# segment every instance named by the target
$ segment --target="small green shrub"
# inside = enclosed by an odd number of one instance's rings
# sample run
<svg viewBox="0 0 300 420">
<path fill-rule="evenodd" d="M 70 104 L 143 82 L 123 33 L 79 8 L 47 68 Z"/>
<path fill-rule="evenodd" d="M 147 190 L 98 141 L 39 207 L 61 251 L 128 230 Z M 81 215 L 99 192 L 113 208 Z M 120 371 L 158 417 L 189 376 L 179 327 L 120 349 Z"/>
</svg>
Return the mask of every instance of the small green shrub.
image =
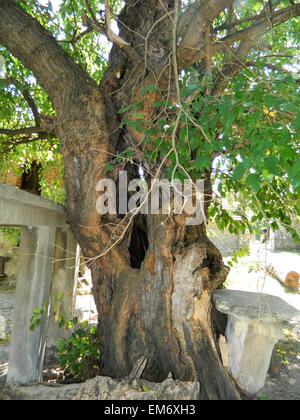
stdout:
<svg viewBox="0 0 300 420">
<path fill-rule="evenodd" d="M 69 339 L 59 339 L 57 343 L 59 353 L 58 351 L 59 364 L 64 370 L 64 374 L 65 378 L 73 378 L 75 382 L 80 382 L 88 378 L 95 376 L 100 369 L 99 363 L 100 357 L 100 345 L 97 338 L 95 327 L 88 327 L 88 320 L 79 325 L 77 316 L 70 321 L 64 323 L 65 328 L 72 329 L 77 326 L 79 327 L 74 331 Z M 65 321 L 60 320 L 60 324 Z"/>
<path fill-rule="evenodd" d="M 100 344 L 97 337 L 95 327 L 89 327 L 87 320 L 80 324 L 76 316 L 71 320 L 66 320 L 64 316 L 58 317 L 59 303 L 62 294 L 54 297 L 54 318 L 59 323 L 59 327 L 68 330 L 74 330 L 69 339 L 60 338 L 57 343 L 58 351 L 58 359 L 60 367 L 64 370 L 61 382 L 81 382 L 86 379 L 94 377 L 100 371 Z M 42 319 L 49 311 L 49 301 L 46 301 L 42 308 L 35 308 L 30 323 L 30 331 L 34 331 L 41 323 Z"/>
</svg>

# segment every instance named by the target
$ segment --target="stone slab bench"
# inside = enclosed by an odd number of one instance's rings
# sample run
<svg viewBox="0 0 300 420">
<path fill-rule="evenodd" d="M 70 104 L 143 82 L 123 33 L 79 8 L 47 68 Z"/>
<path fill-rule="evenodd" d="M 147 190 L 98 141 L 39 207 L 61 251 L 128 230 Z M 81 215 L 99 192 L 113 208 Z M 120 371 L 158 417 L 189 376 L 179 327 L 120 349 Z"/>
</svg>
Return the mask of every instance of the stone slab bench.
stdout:
<svg viewBox="0 0 300 420">
<path fill-rule="evenodd" d="M 229 369 L 234 377 L 248 392 L 255 393 L 261 389 L 264 385 L 270 363 L 272 352 L 275 344 L 282 338 L 283 334 L 282 321 L 300 320 L 300 311 L 287 303 L 279 297 L 266 294 L 233 290 L 216 290 L 213 296 L 214 303 L 218 311 L 228 315 L 228 320 L 225 334 L 228 346 L 228 355 Z"/>
</svg>

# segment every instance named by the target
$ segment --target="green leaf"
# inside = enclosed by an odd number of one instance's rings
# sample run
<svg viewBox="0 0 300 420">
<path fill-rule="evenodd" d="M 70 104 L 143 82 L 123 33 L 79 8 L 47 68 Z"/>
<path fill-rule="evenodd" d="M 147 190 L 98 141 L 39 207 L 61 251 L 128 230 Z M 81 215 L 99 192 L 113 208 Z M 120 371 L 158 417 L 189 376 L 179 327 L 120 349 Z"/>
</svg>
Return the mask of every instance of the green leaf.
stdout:
<svg viewBox="0 0 300 420">
<path fill-rule="evenodd" d="M 149 135 L 150 136 L 156 135 L 157 133 L 157 129 L 154 127 L 150 127 L 152 128 L 149 128 L 145 130 L 145 134 Z"/>
<path fill-rule="evenodd" d="M 299 110 L 296 118 L 293 122 L 292 124 L 293 128 L 297 130 L 300 129 L 300 112 Z"/>
<path fill-rule="evenodd" d="M 289 130 L 288 131 L 287 127 L 283 127 L 281 131 L 280 142 L 281 144 L 285 144 L 289 139 L 290 141 L 291 135 L 291 134 Z"/>
<path fill-rule="evenodd" d="M 232 175 L 232 178 L 234 181 L 239 179 L 243 177 L 245 173 L 245 169 L 246 169 L 244 164 L 242 163 L 238 165 L 234 171 Z"/>
<path fill-rule="evenodd" d="M 200 171 L 205 169 L 209 169 L 211 164 L 211 160 L 210 157 L 206 156 L 199 156 L 196 158 L 195 165 L 195 169 Z"/>
<path fill-rule="evenodd" d="M 264 163 L 265 167 L 270 173 L 275 175 L 279 175 L 280 171 L 279 170 L 279 162 L 277 158 L 273 156 L 268 156 L 270 157 L 265 158 Z"/>
<path fill-rule="evenodd" d="M 297 159 L 296 161 L 291 168 L 288 173 L 289 177 L 292 178 L 297 177 L 295 176 L 300 175 L 300 159 Z"/>
<path fill-rule="evenodd" d="M 192 136 L 189 140 L 190 146 L 192 151 L 195 151 L 200 144 L 200 138 L 196 136 Z"/>
<path fill-rule="evenodd" d="M 61 300 L 62 296 L 62 293 L 57 294 L 55 297 L 54 295 L 54 299 L 56 302 Z"/>
<path fill-rule="evenodd" d="M 108 172 L 114 171 L 112 170 L 114 169 L 113 165 L 109 164 L 107 164 L 104 172 L 106 174 Z"/>
<path fill-rule="evenodd" d="M 154 101 L 152 104 L 152 106 L 156 108 L 162 107 L 166 104 L 162 101 Z"/>
<path fill-rule="evenodd" d="M 61 316 L 59 320 L 59 326 L 60 328 L 66 325 L 65 324 L 66 321 L 64 316 Z"/>
<path fill-rule="evenodd" d="M 187 87 L 184 91 L 182 95 L 184 97 L 185 97 L 192 95 L 198 88 L 199 90 L 199 87 L 195 85 L 191 85 Z"/>
<path fill-rule="evenodd" d="M 256 174 L 252 173 L 246 179 L 246 185 L 249 187 L 256 193 L 259 191 L 261 185 L 261 181 L 260 177 Z"/>
<path fill-rule="evenodd" d="M 84 321 L 82 324 L 82 328 L 84 329 L 88 327 L 88 321 Z"/>
<path fill-rule="evenodd" d="M 126 120 L 126 124 L 132 128 L 134 130 L 141 133 L 142 131 L 141 125 L 142 121 L 142 119 L 140 118 L 134 121 L 130 120 Z"/>
<path fill-rule="evenodd" d="M 59 351 L 63 351 L 64 347 L 65 344 L 64 339 L 60 338 L 60 340 L 59 338 L 57 342 L 57 346 L 59 350 Z"/>
<path fill-rule="evenodd" d="M 298 175 L 294 177 L 292 181 L 292 184 L 295 189 L 299 194 L 300 192 L 300 175 Z"/>
<path fill-rule="evenodd" d="M 160 91 L 160 88 L 156 85 L 152 85 L 150 86 L 145 88 L 141 90 L 140 95 L 140 96 L 144 96 L 145 94 L 149 92 L 153 93 L 157 91 Z"/>
<path fill-rule="evenodd" d="M 130 106 L 124 107 L 119 109 L 118 113 L 120 113 L 118 114 L 124 113 L 128 111 L 132 108 L 131 104 Z"/>
<path fill-rule="evenodd" d="M 162 156 L 166 156 L 169 152 L 172 145 L 172 143 L 170 142 L 164 142 L 160 147 L 160 152 Z"/>
</svg>

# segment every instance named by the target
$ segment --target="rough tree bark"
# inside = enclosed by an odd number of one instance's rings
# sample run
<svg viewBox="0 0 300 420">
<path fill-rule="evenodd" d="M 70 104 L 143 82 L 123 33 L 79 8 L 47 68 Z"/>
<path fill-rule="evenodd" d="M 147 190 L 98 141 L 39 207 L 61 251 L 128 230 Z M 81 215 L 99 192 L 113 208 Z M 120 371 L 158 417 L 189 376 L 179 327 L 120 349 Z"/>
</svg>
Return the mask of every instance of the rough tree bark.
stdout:
<svg viewBox="0 0 300 420">
<path fill-rule="evenodd" d="M 122 116 L 118 110 L 138 99 L 141 88 L 155 84 L 174 93 L 175 76 L 172 65 L 172 24 L 174 17 L 174 0 L 162 1 L 140 1 L 127 0 L 119 18 L 120 36 L 131 49 L 129 54 L 119 46 L 114 45 L 110 54 L 109 67 L 99 86 L 61 49 L 49 33 L 34 19 L 25 13 L 14 1 L 0 0 L 0 42 L 32 72 L 49 95 L 57 114 L 58 132 L 65 163 L 66 208 L 70 225 L 85 257 L 91 261 L 94 294 L 99 316 L 99 337 L 101 344 L 102 374 L 118 377 L 127 376 L 137 359 L 144 355 L 149 359 L 143 377 L 157 381 L 164 380 L 170 371 L 176 379 L 199 380 L 202 399 L 232 399 L 240 398 L 236 386 L 222 366 L 217 344 L 212 316 L 212 294 L 225 280 L 228 273 L 220 253 L 207 237 L 204 226 L 188 227 L 180 216 L 151 215 L 135 218 L 122 237 L 128 217 L 114 234 L 119 240 L 109 253 L 105 251 L 114 240 L 113 233 L 114 224 L 120 223 L 123 215 L 100 217 L 96 210 L 96 184 L 101 178 L 109 176 L 115 180 L 122 165 L 117 166 L 112 173 L 104 174 L 105 164 L 113 156 L 140 142 L 139 134 L 125 127 L 121 128 Z M 232 0 L 196 2 L 179 20 L 177 35 L 179 41 L 177 55 L 178 71 L 203 57 L 205 53 L 204 39 L 207 27 L 224 8 L 231 6 Z M 266 31 L 260 20 L 255 31 L 240 32 L 240 40 L 252 38 Z M 152 96 L 141 111 L 149 119 L 153 118 Z M 282 21 L 299 13 L 299 5 L 294 5 L 282 17 Z M 228 45 L 237 41 L 237 34 L 223 41 Z M 205 173 L 206 191 L 210 191 L 209 173 Z M 125 168 L 135 176 L 134 165 L 127 164 Z M 145 248 L 143 253 L 138 245 L 142 240 Z M 220 47 L 220 41 L 217 46 L 212 46 L 212 52 Z"/>
</svg>

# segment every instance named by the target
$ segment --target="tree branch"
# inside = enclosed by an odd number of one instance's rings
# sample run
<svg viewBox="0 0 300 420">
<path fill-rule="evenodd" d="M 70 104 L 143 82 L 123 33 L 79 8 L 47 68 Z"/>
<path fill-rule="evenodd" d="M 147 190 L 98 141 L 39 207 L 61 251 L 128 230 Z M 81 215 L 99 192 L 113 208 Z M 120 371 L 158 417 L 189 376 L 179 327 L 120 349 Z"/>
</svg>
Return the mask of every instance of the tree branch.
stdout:
<svg viewBox="0 0 300 420">
<path fill-rule="evenodd" d="M 91 31 L 93 30 L 107 36 L 106 29 L 104 24 L 94 19 L 89 18 L 86 14 L 82 14 L 82 19 L 84 26 L 87 26 L 88 30 Z"/>
<path fill-rule="evenodd" d="M 243 23 L 251 22 L 252 21 L 256 21 L 263 18 L 261 14 L 258 15 L 254 15 L 243 19 L 237 20 L 227 23 L 225 23 L 219 26 L 214 28 L 212 32 L 215 33 L 213 34 L 220 32 L 218 31 L 234 29 L 235 27 L 240 25 Z"/>
<path fill-rule="evenodd" d="M 235 33 L 229 35 L 223 39 L 226 45 L 228 40 L 231 36 L 237 40 L 237 35 L 241 42 L 234 52 L 232 54 L 232 61 L 224 65 L 222 71 L 220 71 L 215 81 L 214 95 L 219 96 L 223 93 L 226 85 L 224 82 L 229 78 L 236 76 L 240 71 L 243 68 L 247 65 L 242 59 L 248 55 L 256 39 L 263 34 L 277 25 L 300 13 L 300 5 L 295 5 L 293 6 L 274 13 L 273 16 L 269 16 L 264 20 L 244 30 L 235 32 Z M 272 20 L 271 28 L 268 20 Z"/>
<path fill-rule="evenodd" d="M 224 45 L 229 46 L 236 42 L 244 40 L 252 41 L 270 30 L 270 25 L 268 25 L 269 19 L 264 19 L 264 20 L 249 27 L 243 30 L 238 31 L 223 38 L 215 44 L 215 51 L 220 50 Z M 296 4 L 284 9 L 279 10 L 269 17 L 273 27 L 278 25 L 288 20 L 293 17 L 300 15 L 300 4 Z"/>
<path fill-rule="evenodd" d="M 207 27 L 211 25 L 215 18 L 226 8 L 231 6 L 234 0 L 206 0 L 201 2 L 196 1 L 188 8 L 179 21 L 177 34 L 179 42 L 177 57 L 179 68 L 186 68 L 194 62 L 193 57 L 199 47 L 200 46 L 204 46 L 205 42 L 203 42 L 204 34 Z"/>
<path fill-rule="evenodd" d="M 90 4 L 88 0 L 85 1 L 91 14 L 92 18 L 88 17 L 85 13 L 82 17 L 83 23 L 89 29 L 86 31 L 95 31 L 100 33 L 106 36 L 109 41 L 115 44 L 121 48 L 127 55 L 132 62 L 138 62 L 138 57 L 135 51 L 130 44 L 114 33 L 111 27 L 110 9 L 109 5 L 109 1 L 105 1 L 105 24 L 97 20 L 94 14 Z"/>
<path fill-rule="evenodd" d="M 10 141 L 5 141 L 7 142 L 0 143 L 0 146 L 7 146 L 7 149 L 11 149 L 20 145 L 25 144 L 32 143 L 38 141 L 46 141 L 49 139 L 45 137 L 38 137 L 34 138 L 27 136 L 29 137 L 23 137 L 19 139 L 15 139 Z"/>
<path fill-rule="evenodd" d="M 39 127 L 41 124 L 41 119 L 36 105 L 30 93 L 29 88 L 22 85 L 23 84 L 14 79 L 10 77 L 9 78 L 3 79 L 2 80 L 4 84 L 8 85 L 12 84 L 18 89 L 21 91 L 31 110 L 33 114 L 35 121 L 36 126 Z"/>
<path fill-rule="evenodd" d="M 77 33 L 75 32 L 70 40 L 65 39 L 63 40 L 59 40 L 56 42 L 61 43 L 69 43 L 73 45 L 83 37 L 89 33 L 92 32 L 92 28 L 87 28 L 87 29 L 77 35 Z"/>
<path fill-rule="evenodd" d="M 197 31 L 195 31 L 195 23 L 199 24 L 207 23 L 211 24 L 214 20 L 224 9 L 229 7 L 233 4 L 233 0 L 205 0 L 203 1 L 195 1 L 184 13 L 181 17 L 178 23 L 177 33 L 179 37 L 188 37 Z M 199 31 L 202 28 L 198 28 L 198 33 Z"/>
<path fill-rule="evenodd" d="M 240 46 L 239 57 L 245 56 L 245 52 L 249 53 L 249 46 L 262 35 L 270 30 L 269 20 L 270 18 L 273 27 L 274 27 L 288 20 L 293 17 L 300 15 L 300 5 L 299 3 L 273 13 L 267 20 L 267 18 L 243 30 L 237 31 L 215 42 L 213 48 L 213 53 L 230 46 L 237 42 L 244 41 Z M 190 45 L 189 46 L 182 44 L 179 45 L 178 50 L 179 61 L 181 69 L 205 58 L 205 44 L 203 41 L 203 31 L 202 34 L 202 38 L 200 42 L 194 46 Z M 246 51 L 242 54 L 242 50 Z"/>
<path fill-rule="evenodd" d="M 263 20 L 271 13 L 272 15 L 272 12 L 268 4 L 266 4 L 261 13 L 245 18 L 232 21 L 223 24 L 213 29 L 213 33 L 216 33 L 222 30 L 228 30 L 233 29 L 237 26 L 241 25 L 242 23 L 246 23 L 252 21 L 256 21 Z"/>
<path fill-rule="evenodd" d="M 127 55 L 132 61 L 136 62 L 138 57 L 137 56 L 135 51 L 131 46 L 130 44 L 114 33 L 112 29 L 111 28 L 111 14 L 110 9 L 109 0 L 105 0 L 105 14 L 106 30 L 108 39 L 112 42 L 120 47 Z"/>
<path fill-rule="evenodd" d="M 4 135 L 12 137 L 19 135 L 28 135 L 36 133 L 43 133 L 46 135 L 50 135 L 55 136 L 55 132 L 52 130 L 46 131 L 48 130 L 44 127 L 40 127 L 34 126 L 36 127 L 26 127 L 15 129 L 6 129 L 0 128 L 0 135 Z"/>
<path fill-rule="evenodd" d="M 58 104 L 62 105 L 62 96 L 66 99 L 70 97 L 70 89 L 80 86 L 84 89 L 87 83 L 96 86 L 96 83 L 77 65 L 72 60 L 69 56 L 58 44 L 51 34 L 51 33 L 41 26 L 39 22 L 26 13 L 14 0 L 0 0 L 0 43 L 22 62 L 25 67 L 32 71 L 36 78 L 49 95 L 53 103 L 54 107 Z"/>
<path fill-rule="evenodd" d="M 264 66 L 272 70 L 289 74 L 292 73 L 284 69 L 283 68 L 270 63 L 265 63 Z M 251 67 L 256 67 L 258 59 L 255 61 L 248 61 L 244 63 L 246 66 Z M 264 58 L 263 56 L 262 58 Z"/>
<path fill-rule="evenodd" d="M 235 76 L 243 69 L 245 65 L 242 59 L 248 55 L 253 45 L 253 42 L 250 38 L 245 40 L 241 41 L 240 45 L 232 52 L 232 62 L 224 64 L 222 70 L 218 74 L 214 82 L 214 87 L 213 94 L 218 97 L 223 93 L 226 86 L 227 79 Z"/>
</svg>

